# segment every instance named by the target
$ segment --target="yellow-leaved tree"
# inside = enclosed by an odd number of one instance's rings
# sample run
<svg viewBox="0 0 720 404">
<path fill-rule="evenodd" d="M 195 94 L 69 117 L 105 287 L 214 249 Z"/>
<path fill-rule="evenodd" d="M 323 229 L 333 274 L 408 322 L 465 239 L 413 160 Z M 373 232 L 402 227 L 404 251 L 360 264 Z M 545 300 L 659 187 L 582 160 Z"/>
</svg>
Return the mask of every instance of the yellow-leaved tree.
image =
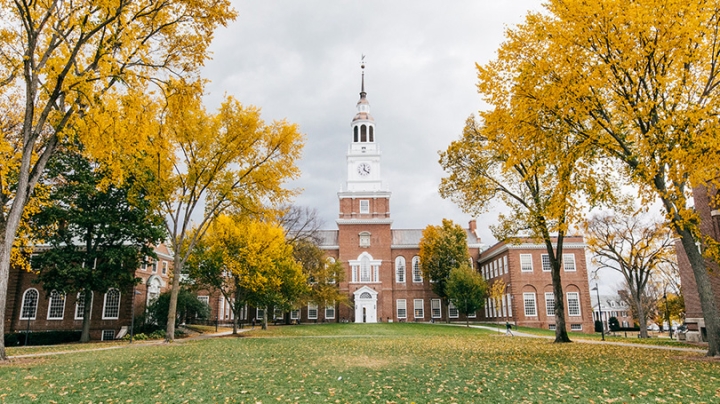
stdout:
<svg viewBox="0 0 720 404">
<path fill-rule="evenodd" d="M 261 217 L 269 207 L 284 204 L 296 192 L 283 187 L 284 183 L 298 176 L 300 171 L 295 164 L 301 153 L 304 139 L 296 124 L 278 121 L 267 124 L 260 117 L 259 109 L 251 106 L 245 107 L 231 97 L 226 98 L 215 115 L 205 112 L 201 99 L 202 87 L 200 83 L 185 83 L 177 80 L 171 86 L 160 136 L 155 140 L 159 151 L 157 156 L 149 156 L 145 163 L 157 166 L 157 191 L 166 221 L 171 247 L 174 254 L 172 286 L 166 337 L 171 342 L 174 338 L 176 304 L 183 267 L 196 244 L 201 240 L 218 215 L 229 214 L 239 217 Z"/>
<path fill-rule="evenodd" d="M 700 234 L 697 215 L 688 203 L 692 189 L 701 186 L 717 186 L 720 179 L 720 140 L 717 123 L 720 100 L 720 5 L 717 1 L 643 0 L 628 2 L 601 0 L 590 2 L 574 0 L 550 0 L 546 5 L 546 13 L 529 13 L 524 24 L 506 32 L 507 39 L 498 52 L 498 62 L 487 67 L 496 72 L 499 87 L 514 88 L 513 95 L 522 104 L 539 114 L 557 121 L 566 133 L 591 146 L 582 152 L 585 160 L 603 163 L 593 167 L 598 177 L 607 176 L 613 169 L 623 174 L 625 182 L 637 187 L 640 199 L 646 206 L 658 199 L 662 202 L 667 224 L 677 235 L 689 259 L 696 281 L 709 341 L 708 356 L 720 355 L 720 317 L 712 292 L 703 253 L 708 257 L 719 257 L 717 242 Z M 555 132 L 542 141 L 561 141 L 564 137 Z"/>
<path fill-rule="evenodd" d="M 173 75 L 196 76 L 207 55 L 207 49 L 216 27 L 234 18 L 235 14 L 227 0 L 207 0 L 189 1 L 119 0 L 114 2 L 45 0 L 0 0 L 0 117 L 0 178 L 0 313 L 5 313 L 11 252 L 24 211 L 50 157 L 71 137 L 79 137 L 89 154 L 106 157 L 106 164 L 112 165 L 123 161 L 118 154 L 131 154 L 147 145 L 143 126 L 124 131 L 116 108 L 141 110 L 131 106 L 132 100 L 144 99 L 151 83 L 162 81 Z M 5 360 L 4 321 L 0 325 L 0 360 Z"/>
</svg>

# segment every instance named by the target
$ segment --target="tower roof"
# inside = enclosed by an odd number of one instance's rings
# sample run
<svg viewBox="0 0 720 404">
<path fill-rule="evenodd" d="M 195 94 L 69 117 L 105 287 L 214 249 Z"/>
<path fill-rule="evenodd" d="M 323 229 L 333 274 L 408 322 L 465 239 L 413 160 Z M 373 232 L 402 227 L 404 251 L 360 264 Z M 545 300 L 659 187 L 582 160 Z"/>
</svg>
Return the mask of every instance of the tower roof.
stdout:
<svg viewBox="0 0 720 404">
<path fill-rule="evenodd" d="M 364 59 L 364 55 L 362 56 L 361 69 L 362 70 L 361 77 L 361 87 L 360 98 L 356 106 L 358 111 L 354 118 L 352 122 L 361 121 L 369 121 L 374 122 L 374 118 L 369 114 L 370 107 L 369 103 L 366 97 L 367 93 L 365 92 L 364 83 L 364 72 L 365 66 Z"/>
</svg>

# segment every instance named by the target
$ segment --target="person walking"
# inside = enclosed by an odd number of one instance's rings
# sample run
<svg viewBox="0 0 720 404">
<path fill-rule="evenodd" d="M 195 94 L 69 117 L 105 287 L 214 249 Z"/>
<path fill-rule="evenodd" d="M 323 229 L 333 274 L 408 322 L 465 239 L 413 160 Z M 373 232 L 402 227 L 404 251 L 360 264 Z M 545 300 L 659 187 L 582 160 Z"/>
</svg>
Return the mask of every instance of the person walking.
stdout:
<svg viewBox="0 0 720 404">
<path fill-rule="evenodd" d="M 512 329 L 512 325 L 508 322 L 506 322 L 506 335 L 513 336 L 513 334 L 511 330 Z"/>
</svg>

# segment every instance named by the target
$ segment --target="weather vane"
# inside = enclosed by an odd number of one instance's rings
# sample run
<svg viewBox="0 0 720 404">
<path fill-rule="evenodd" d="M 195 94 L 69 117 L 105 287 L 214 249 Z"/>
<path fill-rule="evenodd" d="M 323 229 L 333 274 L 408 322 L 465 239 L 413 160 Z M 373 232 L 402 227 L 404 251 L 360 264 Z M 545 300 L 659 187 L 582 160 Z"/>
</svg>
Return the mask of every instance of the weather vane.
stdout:
<svg viewBox="0 0 720 404">
<path fill-rule="evenodd" d="M 366 55 L 362 54 L 361 55 L 361 69 L 364 69 L 365 67 L 365 62 L 364 60 Z"/>
</svg>

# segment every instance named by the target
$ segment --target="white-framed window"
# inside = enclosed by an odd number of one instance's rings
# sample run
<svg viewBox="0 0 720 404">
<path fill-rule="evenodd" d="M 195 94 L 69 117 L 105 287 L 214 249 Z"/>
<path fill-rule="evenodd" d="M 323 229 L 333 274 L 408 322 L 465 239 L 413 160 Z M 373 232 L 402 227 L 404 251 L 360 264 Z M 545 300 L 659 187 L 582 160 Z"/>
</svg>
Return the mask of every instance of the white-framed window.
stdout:
<svg viewBox="0 0 720 404">
<path fill-rule="evenodd" d="M 24 292 L 23 296 L 20 319 L 29 320 L 35 320 L 37 311 L 39 296 L 39 292 L 35 288 L 30 288 Z"/>
<path fill-rule="evenodd" d="M 359 201 L 359 205 L 360 213 L 363 214 L 369 214 L 370 212 L 369 204 L 369 200 L 364 200 L 364 199 Z"/>
<path fill-rule="evenodd" d="M 309 303 L 308 306 L 308 319 L 312 320 L 316 320 L 318 317 L 318 304 L 314 303 Z"/>
<path fill-rule="evenodd" d="M 300 318 L 300 309 L 290 310 L 290 319 L 293 320 L 299 320 Z"/>
<path fill-rule="evenodd" d="M 50 294 L 48 310 L 47 319 L 50 320 L 62 320 L 64 316 L 64 313 L 66 297 L 65 293 L 58 292 L 57 290 L 52 290 Z"/>
<path fill-rule="evenodd" d="M 120 304 L 121 293 L 118 289 L 113 288 L 107 291 L 104 297 L 103 314 L 102 319 L 119 319 Z"/>
<path fill-rule="evenodd" d="M 575 255 L 573 254 L 563 254 L 563 263 L 564 271 L 569 272 L 575 272 L 576 270 Z"/>
<path fill-rule="evenodd" d="M 200 302 L 204 303 L 204 304 L 209 306 L 209 296 L 197 296 L 197 298 Z"/>
<path fill-rule="evenodd" d="M 108 340 L 114 340 L 115 338 L 115 331 L 113 330 L 102 330 L 102 333 L 101 340 L 105 341 Z"/>
<path fill-rule="evenodd" d="M 508 272 L 508 263 L 507 256 L 503 256 L 503 261 L 504 273 L 507 274 Z"/>
<path fill-rule="evenodd" d="M 325 319 L 334 319 L 335 317 L 335 310 L 334 303 L 330 305 L 327 305 L 325 308 Z"/>
<path fill-rule="evenodd" d="M 77 320 L 82 320 L 84 317 L 85 299 L 85 295 L 83 291 L 82 291 L 77 294 L 75 309 L 75 314 L 74 319 Z M 91 294 L 91 304 L 92 306 L 93 293 L 92 291 Z"/>
<path fill-rule="evenodd" d="M 582 324 L 571 324 L 571 331 L 582 331 Z"/>
<path fill-rule="evenodd" d="M 579 292 L 567 292 L 567 296 L 568 312 L 569 316 L 580 316 L 581 314 L 579 296 Z"/>
<path fill-rule="evenodd" d="M 282 309 L 276 308 L 274 308 L 273 315 L 273 320 L 283 319 L 283 313 Z"/>
<path fill-rule="evenodd" d="M 162 273 L 163 275 L 167 275 L 168 271 L 168 263 L 167 261 L 163 261 L 162 264 Z"/>
<path fill-rule="evenodd" d="M 264 317 L 265 316 L 265 312 L 264 309 L 260 308 L 256 308 L 256 317 L 257 321 L 261 321 Z M 226 317 L 227 318 L 228 318 L 227 314 Z M 230 310 L 225 310 L 228 311 Z"/>
<path fill-rule="evenodd" d="M 361 258 L 360 269 L 360 281 L 363 282 L 370 282 L 371 280 L 371 267 L 369 257 L 365 256 Z"/>
<path fill-rule="evenodd" d="M 468 318 L 475 318 L 477 317 L 477 313 L 475 312 L 468 314 Z"/>
<path fill-rule="evenodd" d="M 551 265 L 550 258 L 548 254 L 542 254 L 541 257 L 542 267 L 542 271 L 545 272 L 550 272 L 551 270 Z"/>
<path fill-rule="evenodd" d="M 399 319 L 403 319 L 407 318 L 407 311 L 406 300 L 404 299 L 397 299 L 396 303 L 397 309 L 397 318 Z"/>
<path fill-rule="evenodd" d="M 370 247 L 371 237 L 371 233 L 367 232 L 361 232 L 359 235 L 359 246 L 362 247 Z"/>
<path fill-rule="evenodd" d="M 525 316 L 528 317 L 533 317 L 537 316 L 536 303 L 536 297 L 535 293 L 523 293 L 524 308 Z"/>
<path fill-rule="evenodd" d="M 432 318 L 441 318 L 441 299 L 431 299 L 431 314 Z"/>
<path fill-rule="evenodd" d="M 405 283 L 405 261 L 404 257 L 400 256 L 398 256 L 395 261 L 395 269 L 396 283 Z"/>
<path fill-rule="evenodd" d="M 623 320 L 625 321 L 622 321 L 622 327 L 627 328 L 629 327 L 629 322 L 627 320 Z"/>
<path fill-rule="evenodd" d="M 507 312 L 509 317 L 511 317 L 513 316 L 511 300 L 511 295 L 509 294 L 506 295 Z"/>
<path fill-rule="evenodd" d="M 423 282 L 422 273 L 420 267 L 420 260 L 419 256 L 415 256 L 412 260 L 412 264 L 413 282 L 418 283 L 419 283 Z"/>
<path fill-rule="evenodd" d="M 457 308 L 452 302 L 450 302 L 448 308 L 448 317 L 451 318 L 458 318 L 459 316 L 459 312 Z"/>
<path fill-rule="evenodd" d="M 140 269 L 145 272 L 147 271 L 148 263 L 148 257 L 144 257 L 142 261 L 141 262 Z"/>
<path fill-rule="evenodd" d="M 420 319 L 424 318 L 424 300 L 422 299 L 414 299 L 414 318 L 416 319 Z"/>
<path fill-rule="evenodd" d="M 555 301 L 553 292 L 545 292 L 545 296 L 546 314 L 549 317 L 554 317 L 555 315 L 555 311 L 554 307 Z"/>
<path fill-rule="evenodd" d="M 335 259 L 332 257 L 328 257 L 326 261 L 325 266 L 326 268 L 331 265 L 335 264 Z M 335 275 L 333 275 L 326 281 L 330 284 L 334 284 L 336 283 L 336 279 Z"/>
<path fill-rule="evenodd" d="M 520 258 L 521 272 L 531 272 L 533 271 L 532 260 L 532 255 L 530 254 L 520 254 Z"/>
<path fill-rule="evenodd" d="M 549 330 L 554 330 L 552 331 L 556 330 L 556 325 L 554 324 L 549 324 L 548 326 Z"/>
<path fill-rule="evenodd" d="M 153 259 L 150 259 L 151 272 L 153 273 L 157 273 L 157 261 Z"/>
</svg>

